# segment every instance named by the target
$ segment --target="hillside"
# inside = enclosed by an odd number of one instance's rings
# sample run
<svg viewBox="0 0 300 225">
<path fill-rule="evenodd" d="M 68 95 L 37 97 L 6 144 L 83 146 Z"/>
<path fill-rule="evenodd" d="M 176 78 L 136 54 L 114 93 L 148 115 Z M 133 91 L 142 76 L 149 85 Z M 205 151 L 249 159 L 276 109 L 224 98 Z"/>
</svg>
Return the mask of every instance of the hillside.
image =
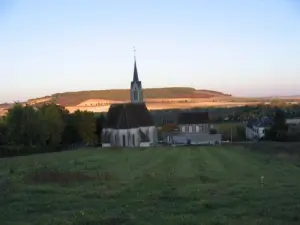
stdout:
<svg viewBox="0 0 300 225">
<path fill-rule="evenodd" d="M 34 99 L 27 100 L 29 104 L 36 104 L 54 101 L 58 104 L 65 106 L 75 106 L 81 103 L 90 99 L 98 99 L 116 101 L 126 101 L 130 99 L 130 94 L 129 89 L 113 89 L 109 90 L 99 90 L 83 91 L 73 92 L 57 93 L 52 95 Z M 147 99 L 158 99 L 187 98 L 203 98 L 222 97 L 231 96 L 220 92 L 208 90 L 197 90 L 193 88 L 181 87 L 174 87 L 172 88 L 151 88 L 143 90 L 144 98 Z"/>
</svg>

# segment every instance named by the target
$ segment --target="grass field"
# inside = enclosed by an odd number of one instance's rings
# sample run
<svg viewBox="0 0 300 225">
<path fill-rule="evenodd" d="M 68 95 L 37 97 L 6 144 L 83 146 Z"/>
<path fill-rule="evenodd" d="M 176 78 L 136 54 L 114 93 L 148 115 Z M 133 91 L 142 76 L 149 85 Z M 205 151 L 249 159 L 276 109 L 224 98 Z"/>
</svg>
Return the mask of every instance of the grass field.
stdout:
<svg viewBox="0 0 300 225">
<path fill-rule="evenodd" d="M 138 149 L 91 149 L 4 159 L 0 159 L 0 225 L 62 224 L 95 225 L 101 224 L 110 225 L 124 224 L 159 225 L 239 224 L 300 224 L 300 168 L 295 157 L 287 154 L 263 154 L 248 150 L 240 146 L 221 146 L 217 147 Z M 263 189 L 260 182 L 261 175 L 265 177 L 265 184 Z"/>
</svg>

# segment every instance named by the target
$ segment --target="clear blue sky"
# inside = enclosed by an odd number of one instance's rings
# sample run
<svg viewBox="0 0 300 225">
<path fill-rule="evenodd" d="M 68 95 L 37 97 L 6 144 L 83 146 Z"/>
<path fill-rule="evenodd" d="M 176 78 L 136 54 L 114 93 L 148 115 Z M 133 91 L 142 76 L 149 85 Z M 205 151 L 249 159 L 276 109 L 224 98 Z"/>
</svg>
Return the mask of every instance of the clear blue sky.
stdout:
<svg viewBox="0 0 300 225">
<path fill-rule="evenodd" d="M 200 89 L 212 89 L 240 96 L 259 96 L 300 94 L 300 2 L 296 0 L 137 0 L 21 0 L 0 0 L 0 102 L 19 100 L 60 92 L 81 90 L 123 88 L 128 88 L 133 75 L 133 46 L 136 46 L 139 75 L 144 87 L 191 86 Z"/>
</svg>

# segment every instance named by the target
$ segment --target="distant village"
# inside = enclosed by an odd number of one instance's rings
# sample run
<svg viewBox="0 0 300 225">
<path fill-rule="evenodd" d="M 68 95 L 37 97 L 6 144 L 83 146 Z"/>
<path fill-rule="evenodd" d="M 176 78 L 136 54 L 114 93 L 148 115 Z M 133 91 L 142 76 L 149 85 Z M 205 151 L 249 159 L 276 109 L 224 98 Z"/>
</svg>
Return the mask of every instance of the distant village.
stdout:
<svg viewBox="0 0 300 225">
<path fill-rule="evenodd" d="M 77 106 L 73 108 L 60 106 L 51 100 L 46 103 L 41 99 L 27 103 L 17 103 L 11 109 L 4 107 L 5 113 L 0 121 L 0 145 L 4 149 L 1 154 L 18 154 L 19 150 L 14 152 L 10 150 L 12 146 L 22 146 L 31 149 L 28 151 L 41 151 L 37 149 L 47 146 L 56 149 L 95 145 L 103 147 L 144 147 L 164 145 L 219 145 L 224 143 L 241 142 L 274 141 L 300 141 L 300 103 L 275 99 L 265 104 L 259 103 L 239 106 L 225 107 L 189 107 L 149 110 L 147 102 L 144 98 L 143 87 L 138 72 L 136 60 L 134 58 L 134 68 L 133 77 L 130 83 L 130 99 L 125 101 L 99 100 L 91 100 L 80 103 L 82 109 Z M 92 112 L 90 107 L 102 105 L 107 108 L 106 112 Z M 55 112 L 60 115 L 55 122 L 50 120 L 54 118 L 47 115 Z M 181 103 L 196 102 L 190 99 L 182 99 Z M 167 103 L 178 103 L 178 100 L 168 99 Z M 150 100 L 155 103 L 162 100 L 155 99 Z M 53 135 L 48 131 L 53 130 Z M 42 123 L 36 120 L 41 119 Z"/>
</svg>

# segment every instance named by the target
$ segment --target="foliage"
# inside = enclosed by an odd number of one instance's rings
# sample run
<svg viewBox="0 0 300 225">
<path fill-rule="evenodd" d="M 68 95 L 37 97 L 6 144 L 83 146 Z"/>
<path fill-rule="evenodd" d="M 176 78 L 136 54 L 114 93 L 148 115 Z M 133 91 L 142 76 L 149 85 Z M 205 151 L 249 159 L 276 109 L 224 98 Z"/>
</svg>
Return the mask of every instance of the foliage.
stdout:
<svg viewBox="0 0 300 225">
<path fill-rule="evenodd" d="M 6 121 L 0 120 L 0 145 L 6 144 L 7 142 L 6 138 L 7 130 L 7 124 L 4 122 Z"/>
<path fill-rule="evenodd" d="M 160 131 L 163 132 L 169 132 L 178 131 L 179 129 L 178 125 L 174 123 L 167 123 L 169 124 L 165 124 L 161 126 Z"/>
<path fill-rule="evenodd" d="M 255 143 L 253 149 L 236 146 L 198 147 L 149 148 L 142 151 L 138 149 L 101 149 L 95 148 L 47 154 L 42 154 L 6 159 L 0 159 L 0 204 L 0 213 L 1 224 L 35 225 L 42 224 L 65 225 L 104 224 L 108 225 L 119 224 L 126 225 L 161 224 L 168 225 L 229 224 L 268 225 L 272 224 L 293 225 L 299 225 L 300 218 L 299 213 L 300 186 L 299 175 L 299 157 L 296 152 L 292 156 L 288 152 L 289 144 L 281 143 L 278 148 L 274 145 Z M 261 186 L 261 176 L 265 177 L 264 187 Z M 260 153 L 269 148 L 269 153 Z M 299 151 L 299 144 L 294 150 Z"/>
<path fill-rule="evenodd" d="M 217 134 L 217 130 L 215 128 L 211 128 L 210 130 L 210 134 Z"/>
<path fill-rule="evenodd" d="M 231 137 L 233 141 L 241 141 L 245 140 L 245 127 L 243 123 L 239 122 L 221 122 L 223 123 L 218 123 L 214 124 L 215 129 L 216 127 L 217 133 L 218 133 L 222 134 L 222 138 L 224 141 L 231 140 Z"/>
<path fill-rule="evenodd" d="M 270 129 L 268 131 L 267 129 L 266 138 L 267 139 L 275 141 L 287 141 L 287 134 L 288 128 L 286 124 L 286 121 L 285 114 L 282 109 L 277 109 L 274 115 L 273 119 L 273 123 Z"/>
<path fill-rule="evenodd" d="M 23 106 L 17 102 L 8 112 L 5 119 L 0 121 L 0 148 L 0 156 L 5 156 L 24 155 L 31 153 L 55 151 L 71 145 L 93 145 L 97 143 L 101 132 L 103 120 L 105 119 L 97 120 L 92 112 L 83 111 L 76 111 L 75 113 L 71 114 L 64 108 L 55 104 L 45 104 L 38 108 L 27 105 Z"/>
</svg>

